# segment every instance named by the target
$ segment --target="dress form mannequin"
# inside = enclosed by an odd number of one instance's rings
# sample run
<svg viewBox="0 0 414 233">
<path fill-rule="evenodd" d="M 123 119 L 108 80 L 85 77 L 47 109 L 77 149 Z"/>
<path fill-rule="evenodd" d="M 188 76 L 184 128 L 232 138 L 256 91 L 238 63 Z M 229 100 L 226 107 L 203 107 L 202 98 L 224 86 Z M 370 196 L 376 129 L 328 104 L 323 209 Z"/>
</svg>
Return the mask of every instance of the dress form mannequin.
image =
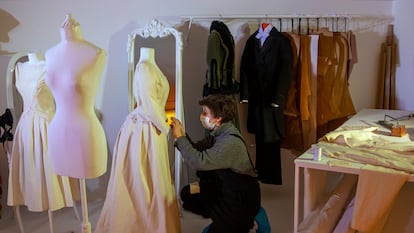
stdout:
<svg viewBox="0 0 414 233">
<path fill-rule="evenodd" d="M 155 52 L 153 48 L 141 47 L 140 50 L 140 57 L 138 63 L 138 64 L 141 63 L 145 62 L 149 63 L 158 68 L 158 67 L 155 60 Z M 138 103 L 135 103 L 134 108 L 136 108 Z"/>
<path fill-rule="evenodd" d="M 106 63 L 106 53 L 101 49 L 84 40 L 81 34 L 79 24 L 68 14 L 65 21 L 60 29 L 62 42 L 50 49 L 46 53 L 46 66 L 47 70 L 46 81 L 52 92 L 55 98 L 56 104 L 56 113 L 50 124 L 48 132 L 50 137 L 49 151 L 54 169 L 59 174 L 77 178 L 95 178 L 105 173 L 107 164 L 107 151 L 105 134 L 102 126 L 94 111 L 94 103 L 100 79 Z"/>
<path fill-rule="evenodd" d="M 56 105 L 56 113 L 49 126 L 48 132 L 49 136 L 49 152 L 54 170 L 58 174 L 80 179 L 81 198 L 83 217 L 82 232 L 90 232 L 90 224 L 88 218 L 87 208 L 85 178 L 97 178 L 106 172 L 107 156 L 106 137 L 102 126 L 94 110 L 94 103 L 100 79 L 106 63 L 106 55 L 105 51 L 85 40 L 82 36 L 79 23 L 74 20 L 71 15 L 67 14 L 60 31 L 62 42 L 46 51 L 46 81 L 54 96 Z"/>
<path fill-rule="evenodd" d="M 33 64 L 39 63 L 40 62 L 44 62 L 45 59 L 43 54 L 42 53 L 37 51 L 37 52 L 28 53 L 28 63 Z"/>
<path fill-rule="evenodd" d="M 167 138 L 169 127 L 166 121 L 165 107 L 170 89 L 168 80 L 156 64 L 154 56 L 154 48 L 141 48 L 140 57 L 134 73 L 133 86 L 134 97 L 137 103 L 137 107 L 129 113 L 119 131 L 112 155 L 113 162 L 105 200 L 100 216 L 96 225 L 95 233 L 130 232 L 157 232 L 180 233 L 181 228 L 178 205 L 169 164 Z"/>
<path fill-rule="evenodd" d="M 153 48 L 149 48 L 144 47 L 140 48 L 140 57 L 139 62 L 149 62 L 153 64 L 154 65 L 156 65 L 155 59 L 155 55 L 153 54 L 155 53 Z"/>
</svg>

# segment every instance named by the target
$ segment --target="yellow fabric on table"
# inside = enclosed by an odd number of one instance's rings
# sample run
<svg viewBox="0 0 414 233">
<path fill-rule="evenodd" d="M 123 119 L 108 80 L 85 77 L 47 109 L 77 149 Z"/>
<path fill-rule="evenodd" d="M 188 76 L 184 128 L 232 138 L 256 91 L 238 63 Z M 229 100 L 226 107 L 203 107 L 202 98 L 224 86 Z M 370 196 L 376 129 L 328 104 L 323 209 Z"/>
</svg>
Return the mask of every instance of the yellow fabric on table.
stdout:
<svg viewBox="0 0 414 233">
<path fill-rule="evenodd" d="M 364 165 L 361 169 L 359 177 L 355 199 L 355 203 L 354 214 L 353 212 L 351 227 L 356 230 L 363 233 L 377 233 L 381 232 L 385 224 L 396 197 L 402 187 L 409 177 L 407 173 L 392 169 L 369 165 Z"/>
</svg>

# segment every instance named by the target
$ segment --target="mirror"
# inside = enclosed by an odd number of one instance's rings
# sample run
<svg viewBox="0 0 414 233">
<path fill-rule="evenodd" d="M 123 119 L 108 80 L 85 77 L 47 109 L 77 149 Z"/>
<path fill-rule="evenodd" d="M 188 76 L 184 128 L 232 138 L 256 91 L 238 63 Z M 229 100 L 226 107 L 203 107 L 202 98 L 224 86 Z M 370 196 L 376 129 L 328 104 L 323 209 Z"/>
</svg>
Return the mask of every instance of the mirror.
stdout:
<svg viewBox="0 0 414 233">
<path fill-rule="evenodd" d="M 150 47 L 155 49 L 155 55 L 157 63 L 160 68 L 168 78 L 170 86 L 170 92 L 169 99 L 166 105 L 166 109 L 167 115 L 172 114 L 184 124 L 184 117 L 182 91 L 182 60 L 183 46 L 182 33 L 171 27 L 165 27 L 158 20 L 154 19 L 143 28 L 139 28 L 131 32 L 129 35 L 127 47 L 128 59 L 128 108 L 131 113 L 135 106 L 135 99 L 133 93 L 133 79 L 136 65 L 139 59 L 139 52 L 141 47 Z M 174 161 L 175 165 L 174 170 L 175 189 L 177 196 L 179 196 L 180 186 L 181 162 L 181 157 L 178 150 L 174 148 Z M 168 57 L 168 54 L 174 54 L 175 51 L 175 61 L 171 61 L 174 57 L 174 55 Z M 175 67 L 167 67 L 173 64 L 175 64 Z M 171 70 L 175 70 L 175 72 L 171 72 Z"/>
</svg>

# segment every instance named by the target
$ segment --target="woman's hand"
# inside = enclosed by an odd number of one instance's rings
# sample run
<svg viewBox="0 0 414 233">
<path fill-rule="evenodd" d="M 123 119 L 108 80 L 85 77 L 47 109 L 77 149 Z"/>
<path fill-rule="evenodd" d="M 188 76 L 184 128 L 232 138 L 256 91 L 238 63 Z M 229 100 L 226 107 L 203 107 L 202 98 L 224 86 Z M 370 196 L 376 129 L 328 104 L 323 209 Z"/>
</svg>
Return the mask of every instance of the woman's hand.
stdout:
<svg viewBox="0 0 414 233">
<path fill-rule="evenodd" d="M 179 138 L 180 137 L 185 136 L 185 131 L 180 121 L 174 117 L 171 117 L 171 122 L 170 126 L 172 130 L 172 134 L 175 139 Z"/>
</svg>

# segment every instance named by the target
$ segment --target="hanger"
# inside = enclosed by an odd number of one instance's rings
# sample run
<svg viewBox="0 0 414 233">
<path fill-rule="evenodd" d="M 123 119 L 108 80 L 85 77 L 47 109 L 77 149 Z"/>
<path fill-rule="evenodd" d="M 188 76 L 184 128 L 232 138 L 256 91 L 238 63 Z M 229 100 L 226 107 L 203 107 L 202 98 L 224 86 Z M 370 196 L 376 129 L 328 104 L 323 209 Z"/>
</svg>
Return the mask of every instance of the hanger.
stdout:
<svg viewBox="0 0 414 233">
<path fill-rule="evenodd" d="M 319 31 L 319 17 L 315 20 L 317 20 L 316 31 Z"/>
<path fill-rule="evenodd" d="M 346 17 L 344 18 L 345 22 L 344 20 L 344 26 L 345 32 L 349 30 L 348 29 L 347 26 L 348 28 L 347 22 L 348 24 L 348 18 Z"/>
<path fill-rule="evenodd" d="M 279 18 L 279 29 L 281 33 L 283 31 L 282 26 L 282 20 L 283 19 Z"/>
<path fill-rule="evenodd" d="M 338 31 L 340 31 L 339 28 L 339 18 L 340 17 L 336 18 L 336 31 L 340 32 Z"/>
<path fill-rule="evenodd" d="M 188 41 L 190 34 L 191 29 L 193 21 L 193 20 L 192 16 L 188 21 L 188 25 L 187 30 L 185 33 L 185 41 Z"/>
</svg>

